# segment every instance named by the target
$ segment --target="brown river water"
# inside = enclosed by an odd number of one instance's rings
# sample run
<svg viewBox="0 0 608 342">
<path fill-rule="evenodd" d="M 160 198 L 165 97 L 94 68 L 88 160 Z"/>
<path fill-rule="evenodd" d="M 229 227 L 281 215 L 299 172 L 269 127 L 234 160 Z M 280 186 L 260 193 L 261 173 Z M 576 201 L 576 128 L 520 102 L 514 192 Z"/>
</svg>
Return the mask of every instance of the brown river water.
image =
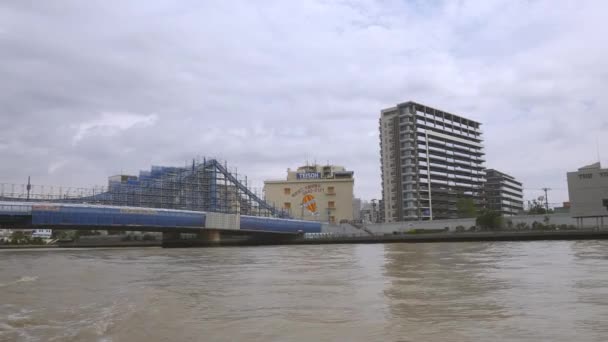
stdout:
<svg viewBox="0 0 608 342">
<path fill-rule="evenodd" d="M 163 249 L 159 248 L 121 249 L 0 250 L 0 341 L 335 341 L 608 341 L 608 241 L 542 241 L 538 242 L 506 242 L 293 246 L 191 249 Z"/>
</svg>

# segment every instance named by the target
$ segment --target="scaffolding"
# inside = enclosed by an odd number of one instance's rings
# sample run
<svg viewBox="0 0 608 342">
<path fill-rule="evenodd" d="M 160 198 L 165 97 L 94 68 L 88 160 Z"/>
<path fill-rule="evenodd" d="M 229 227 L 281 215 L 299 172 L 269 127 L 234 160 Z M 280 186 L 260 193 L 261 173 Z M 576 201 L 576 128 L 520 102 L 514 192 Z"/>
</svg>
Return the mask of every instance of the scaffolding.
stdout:
<svg viewBox="0 0 608 342">
<path fill-rule="evenodd" d="M 64 203 L 77 203 L 154 208 L 215 212 L 259 216 L 288 217 L 287 213 L 265 202 L 258 193 L 248 187 L 247 177 L 240 179 L 236 171 L 230 172 L 226 162 L 222 163 L 215 159 L 192 159 L 192 164 L 182 167 L 152 166 L 150 170 L 140 171 L 139 176 L 121 175 L 110 177 L 107 187 L 82 188 L 54 187 L 35 185 L 0 184 L 0 201 L 40 201 Z"/>
</svg>

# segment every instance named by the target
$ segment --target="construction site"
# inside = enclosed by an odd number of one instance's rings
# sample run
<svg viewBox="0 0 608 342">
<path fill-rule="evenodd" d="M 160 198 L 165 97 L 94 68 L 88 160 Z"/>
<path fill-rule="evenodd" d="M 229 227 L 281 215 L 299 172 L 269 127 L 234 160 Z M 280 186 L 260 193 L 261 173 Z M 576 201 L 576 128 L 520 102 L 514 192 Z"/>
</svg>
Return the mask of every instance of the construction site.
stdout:
<svg viewBox="0 0 608 342">
<path fill-rule="evenodd" d="M 107 186 L 81 188 L 35 185 L 29 184 L 0 184 L 0 201 L 24 201 L 93 204 L 117 206 L 170 209 L 213 212 L 245 215 L 288 218 L 288 213 L 266 202 L 261 194 L 250 189 L 246 176 L 240 179 L 236 170 L 230 172 L 226 162 L 222 163 L 215 159 L 200 158 L 192 160 L 192 164 L 181 167 L 152 166 L 150 170 L 140 171 L 139 175 L 118 175 L 109 177 Z"/>
</svg>

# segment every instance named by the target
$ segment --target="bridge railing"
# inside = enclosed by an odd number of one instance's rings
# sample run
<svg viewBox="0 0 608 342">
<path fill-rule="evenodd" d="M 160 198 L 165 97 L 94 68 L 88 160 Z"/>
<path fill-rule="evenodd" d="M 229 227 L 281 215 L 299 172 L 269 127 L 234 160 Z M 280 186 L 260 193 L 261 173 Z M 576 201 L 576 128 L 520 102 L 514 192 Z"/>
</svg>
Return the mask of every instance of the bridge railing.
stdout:
<svg viewBox="0 0 608 342">
<path fill-rule="evenodd" d="M 108 191 L 108 188 L 103 186 L 99 186 L 88 188 L 59 186 L 37 185 L 30 185 L 29 191 L 27 184 L 22 184 L 0 183 L 0 200 L 7 201 L 25 201 L 29 200 L 34 201 L 64 201 L 68 202 L 88 198 L 92 198 Z"/>
<path fill-rule="evenodd" d="M 10 204 L 2 203 L 4 204 L 0 204 L 0 214 L 9 215 L 27 215 L 31 214 L 32 209 L 31 205 L 17 204 Z"/>
</svg>

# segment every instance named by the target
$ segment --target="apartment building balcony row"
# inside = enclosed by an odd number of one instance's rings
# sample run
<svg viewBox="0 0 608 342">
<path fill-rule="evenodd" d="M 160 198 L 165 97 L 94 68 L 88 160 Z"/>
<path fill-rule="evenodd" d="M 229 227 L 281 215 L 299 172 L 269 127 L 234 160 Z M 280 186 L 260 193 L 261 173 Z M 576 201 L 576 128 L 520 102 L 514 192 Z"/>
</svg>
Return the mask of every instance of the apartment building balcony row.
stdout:
<svg viewBox="0 0 608 342">
<path fill-rule="evenodd" d="M 450 150 L 456 152 L 467 154 L 472 154 L 480 156 L 485 155 L 485 153 L 482 148 L 476 147 L 463 146 L 463 144 L 461 144 L 445 141 L 441 141 L 437 139 L 429 137 L 428 140 L 423 137 L 417 140 L 418 146 L 426 146 L 426 142 L 428 141 L 429 146 L 446 150 Z"/>
<path fill-rule="evenodd" d="M 457 160 L 452 158 L 448 159 L 449 158 L 441 158 L 434 155 L 428 155 L 429 161 L 435 163 L 440 164 L 444 164 L 450 166 L 459 167 L 465 169 L 469 169 L 477 171 L 484 171 L 484 166 L 478 162 L 466 161 Z M 427 158 L 425 153 L 419 153 L 418 158 L 420 162 L 425 162 Z"/>
<path fill-rule="evenodd" d="M 482 131 L 479 127 L 479 123 L 475 123 L 470 120 L 459 120 L 462 118 L 449 114 L 445 116 L 429 113 L 422 111 L 417 111 L 414 115 L 416 119 L 420 119 L 442 123 L 451 125 L 452 126 L 469 130 L 474 132 L 481 133 Z"/>
<path fill-rule="evenodd" d="M 419 123 L 416 126 L 417 137 L 429 135 L 433 135 L 438 136 L 455 141 L 458 141 L 464 144 L 467 144 L 474 147 L 481 147 L 481 143 L 482 139 L 480 135 L 467 134 L 463 134 L 456 131 L 444 130 L 439 127 L 430 126 Z"/>
<path fill-rule="evenodd" d="M 485 173 L 474 169 L 457 166 L 450 166 L 445 164 L 433 163 L 427 163 L 423 160 L 418 162 L 418 170 L 422 173 L 426 173 L 426 170 L 429 169 L 436 172 L 441 172 L 469 177 L 478 178 L 485 178 Z"/>
</svg>

